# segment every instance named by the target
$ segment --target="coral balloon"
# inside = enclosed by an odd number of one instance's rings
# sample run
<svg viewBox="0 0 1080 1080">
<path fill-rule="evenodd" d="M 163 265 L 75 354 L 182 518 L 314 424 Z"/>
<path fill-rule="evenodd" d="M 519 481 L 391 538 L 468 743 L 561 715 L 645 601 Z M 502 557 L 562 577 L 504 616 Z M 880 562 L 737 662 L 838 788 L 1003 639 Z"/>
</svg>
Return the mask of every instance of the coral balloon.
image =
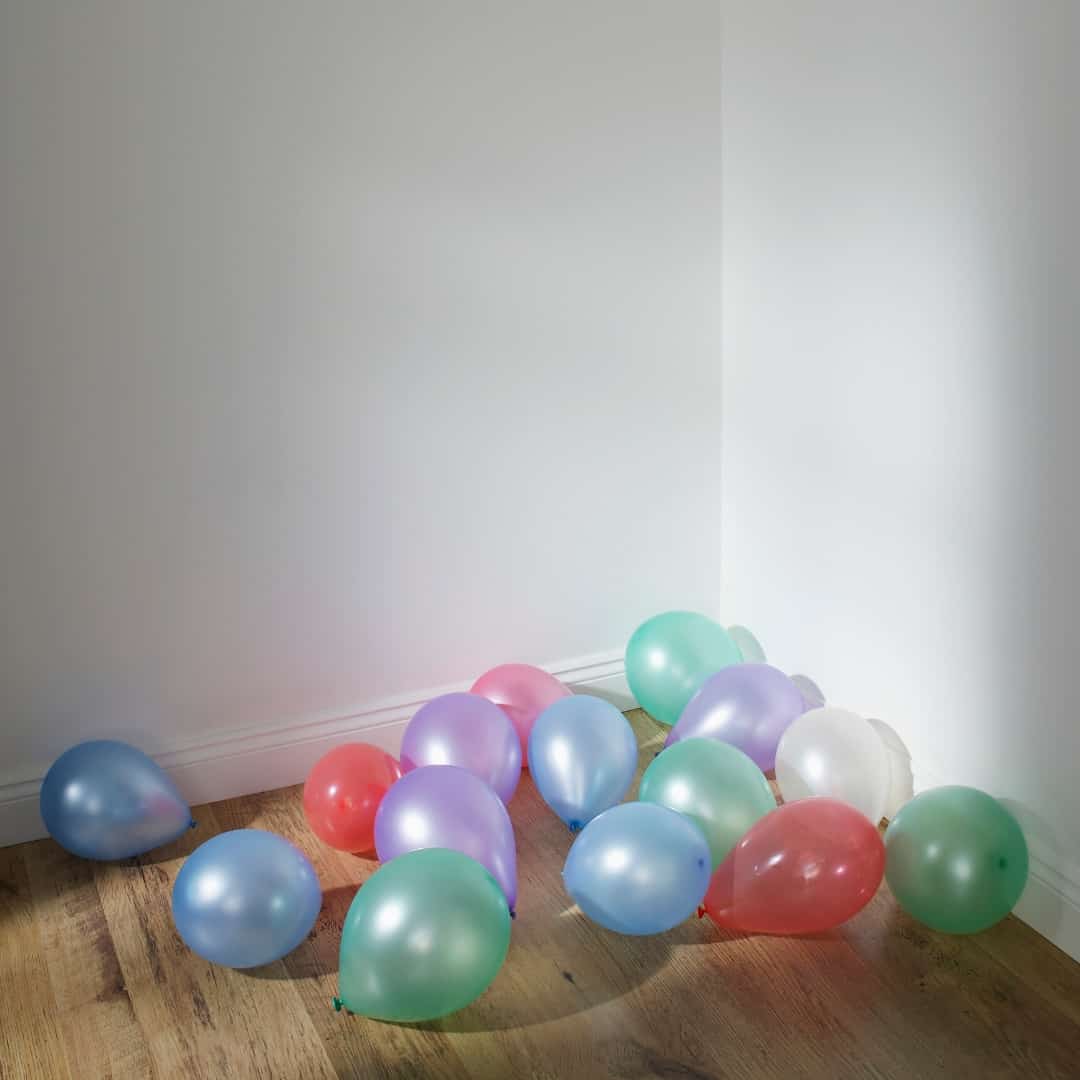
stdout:
<svg viewBox="0 0 1080 1080">
<path fill-rule="evenodd" d="M 873 898 L 884 874 L 885 852 L 880 835 L 866 817 L 852 806 L 834 799 L 819 797 L 790 802 L 778 808 L 754 824 L 712 876 L 702 909 L 720 926 L 750 933 L 800 934 L 824 931 L 851 918 Z"/>
<path fill-rule="evenodd" d="M 615 706 L 594 696 L 574 695 L 550 705 L 536 720 L 529 739 L 529 768 L 537 789 L 544 800 L 570 829 L 576 831 L 603 811 L 619 803 L 632 784 L 638 761 L 638 743 L 627 719 Z"/>
<path fill-rule="evenodd" d="M 510 939 L 510 915 L 498 884 L 480 864 L 458 852 L 439 848 L 406 853 L 383 866 L 358 889 L 343 924 L 339 958 L 340 997 L 334 999 L 334 1007 L 393 1022 L 414 1022 L 435 1019 L 468 1005 L 490 985 L 505 959 Z"/>
<path fill-rule="evenodd" d="M 458 766 L 436 765 L 420 768 L 408 773 L 390 790 L 380 806 L 375 821 L 375 844 L 379 859 L 386 863 L 405 853 L 423 849 L 439 848 L 458 851 L 481 863 L 497 880 L 504 893 L 508 907 L 513 913 L 517 895 L 516 849 L 513 828 L 505 806 L 492 789 L 477 776 Z"/>
<path fill-rule="evenodd" d="M 559 699 L 570 695 L 571 691 L 551 674 L 531 665 L 516 663 L 499 665 L 479 677 L 470 689 L 471 693 L 480 695 L 500 706 L 512 722 L 519 736 L 523 765 L 527 757 L 529 735 L 536 719 L 542 711 Z"/>
<path fill-rule="evenodd" d="M 1010 912 L 1022 894 L 1028 877 L 1028 849 L 1019 823 L 998 800 L 978 789 L 956 785 L 927 790 L 900 809 L 886 831 L 887 880 L 898 902 L 910 915 L 934 929 L 957 934 L 976 933 L 991 926 Z"/>
<path fill-rule="evenodd" d="M 709 676 L 723 668 L 740 663 L 742 656 L 736 643 L 724 628 L 702 614 L 673 610 L 651 618 L 637 628 L 627 644 L 625 661 L 627 677 L 631 690 L 641 706 L 658 721 L 670 725 L 677 721 L 683 709 Z"/>
<path fill-rule="evenodd" d="M 875 826 L 883 818 L 891 787 L 891 775 L 888 751 L 873 725 L 855 713 L 832 707 L 811 710 L 796 718 L 782 734 L 776 753 L 776 779 L 785 801 L 793 801 L 812 796 L 827 796 L 847 802 L 863 812 Z"/>
<path fill-rule="evenodd" d="M 519 783 L 522 767 L 522 753 L 520 740 L 506 713 L 487 698 L 471 693 L 449 693 L 436 698 L 424 705 L 411 719 L 404 733 L 401 749 L 401 767 L 406 772 L 427 765 L 454 765 L 464 768 L 489 784 L 504 803 L 509 803 Z"/>
<path fill-rule="evenodd" d="M 754 823 L 776 808 L 776 800 L 765 776 L 749 757 L 732 745 L 714 739 L 689 739 L 678 742 L 660 753 L 644 772 L 639 789 L 639 801 L 660 803 L 691 818 L 707 838 L 714 870 Z"/>
<path fill-rule="evenodd" d="M 403 774 L 398 762 L 380 748 L 365 743 L 349 743 L 334 748 L 321 758 L 312 769 L 304 786 L 303 799 L 304 811 L 312 831 L 324 842 L 337 849 L 352 852 L 368 852 L 374 849 L 374 824 L 376 812 L 385 793 Z"/>
<path fill-rule="evenodd" d="M 698 737 L 714 738 L 734 745 L 748 755 L 764 773 L 774 768 L 777 746 L 784 731 L 804 710 L 803 697 L 788 676 L 770 665 L 745 663 L 725 668 L 709 678 L 686 706 L 667 738 L 665 747 L 684 739 Z"/>
<path fill-rule="evenodd" d="M 189 807 L 168 775 L 147 755 L 129 744 L 111 740 L 93 740 L 71 747 L 54 762 L 43 780 L 40 793 L 40 814 L 49 833 L 64 849 L 81 857 L 98 860 L 114 860 L 139 855 L 176 839 L 194 824 Z"/>
</svg>

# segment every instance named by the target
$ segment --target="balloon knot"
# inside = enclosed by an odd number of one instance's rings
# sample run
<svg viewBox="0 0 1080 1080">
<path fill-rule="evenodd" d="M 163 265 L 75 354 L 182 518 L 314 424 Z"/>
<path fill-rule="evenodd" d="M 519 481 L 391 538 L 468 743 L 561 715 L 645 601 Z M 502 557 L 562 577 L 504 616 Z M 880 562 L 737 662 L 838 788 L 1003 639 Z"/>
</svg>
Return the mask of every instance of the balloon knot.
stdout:
<svg viewBox="0 0 1080 1080">
<path fill-rule="evenodd" d="M 335 995 L 332 999 L 332 1003 L 333 1007 L 336 1011 L 340 1012 L 343 1006 L 343 1000 Z"/>
<path fill-rule="evenodd" d="M 581 830 L 582 826 L 581 822 L 574 820 L 567 823 L 571 832 L 576 832 Z"/>
<path fill-rule="evenodd" d="M 699 919 L 704 917 L 706 914 L 706 908 L 703 906 L 698 906 L 697 911 L 697 916 Z"/>
<path fill-rule="evenodd" d="M 193 830 L 197 828 L 197 823 L 193 817 L 189 824 L 189 829 Z"/>
</svg>

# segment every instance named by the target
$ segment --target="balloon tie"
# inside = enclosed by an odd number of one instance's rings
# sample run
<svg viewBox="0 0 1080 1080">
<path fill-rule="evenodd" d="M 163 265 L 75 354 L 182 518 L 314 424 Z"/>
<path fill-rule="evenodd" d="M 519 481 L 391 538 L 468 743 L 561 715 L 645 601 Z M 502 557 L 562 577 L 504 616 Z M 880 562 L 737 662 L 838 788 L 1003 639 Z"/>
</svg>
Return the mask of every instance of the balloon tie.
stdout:
<svg viewBox="0 0 1080 1080">
<path fill-rule="evenodd" d="M 575 820 L 569 822 L 568 825 L 569 828 L 572 833 L 577 832 L 581 830 L 582 826 L 581 822 Z"/>
<path fill-rule="evenodd" d="M 699 919 L 704 917 L 706 914 L 706 910 L 704 906 L 698 906 L 697 911 L 697 916 Z"/>
<path fill-rule="evenodd" d="M 509 908 L 509 914 L 511 919 L 514 920 L 516 919 L 516 912 L 514 908 Z"/>
<path fill-rule="evenodd" d="M 193 817 L 189 824 L 189 829 L 193 830 L 197 828 L 197 823 Z"/>
<path fill-rule="evenodd" d="M 340 997 L 334 996 L 332 999 L 332 1003 L 333 1007 L 336 1011 L 340 1012 L 343 1006 L 343 1002 Z"/>
</svg>

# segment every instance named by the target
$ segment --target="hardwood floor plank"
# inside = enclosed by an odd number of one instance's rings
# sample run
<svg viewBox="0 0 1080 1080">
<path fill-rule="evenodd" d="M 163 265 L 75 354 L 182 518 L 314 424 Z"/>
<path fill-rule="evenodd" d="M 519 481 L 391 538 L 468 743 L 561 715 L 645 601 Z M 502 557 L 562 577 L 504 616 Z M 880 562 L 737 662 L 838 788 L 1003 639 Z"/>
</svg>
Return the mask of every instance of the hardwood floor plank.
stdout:
<svg viewBox="0 0 1080 1080">
<path fill-rule="evenodd" d="M 63 1038 L 36 919 L 36 912 L 22 854 L 31 844 L 0 850 L 0 985 L 4 988 L 0 1029 L 0 1077 L 4 1080 L 33 1080 L 40 1077 L 65 1078 L 71 1076 L 64 1051 Z"/>
</svg>

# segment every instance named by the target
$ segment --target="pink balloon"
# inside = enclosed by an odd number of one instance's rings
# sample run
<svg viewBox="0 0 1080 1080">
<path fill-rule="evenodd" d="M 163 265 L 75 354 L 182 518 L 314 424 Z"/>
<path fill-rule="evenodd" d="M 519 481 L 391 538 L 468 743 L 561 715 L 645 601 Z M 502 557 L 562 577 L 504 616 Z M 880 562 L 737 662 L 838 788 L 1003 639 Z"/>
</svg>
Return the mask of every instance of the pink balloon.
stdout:
<svg viewBox="0 0 1080 1080">
<path fill-rule="evenodd" d="M 449 693 L 435 698 L 423 706 L 411 719 L 404 733 L 400 755 L 402 768 L 406 773 L 424 765 L 455 765 L 466 769 L 489 784 L 503 802 L 508 803 L 516 790 L 522 770 L 522 753 L 517 733 L 504 712 L 485 697 L 471 693 Z"/>
<path fill-rule="evenodd" d="M 527 664 L 511 663 L 493 668 L 478 678 L 471 688 L 471 692 L 483 696 L 501 707 L 513 724 L 520 739 L 523 767 L 527 764 L 527 750 L 529 734 L 538 715 L 557 700 L 571 695 L 571 691 L 553 676 L 539 668 Z"/>
</svg>

